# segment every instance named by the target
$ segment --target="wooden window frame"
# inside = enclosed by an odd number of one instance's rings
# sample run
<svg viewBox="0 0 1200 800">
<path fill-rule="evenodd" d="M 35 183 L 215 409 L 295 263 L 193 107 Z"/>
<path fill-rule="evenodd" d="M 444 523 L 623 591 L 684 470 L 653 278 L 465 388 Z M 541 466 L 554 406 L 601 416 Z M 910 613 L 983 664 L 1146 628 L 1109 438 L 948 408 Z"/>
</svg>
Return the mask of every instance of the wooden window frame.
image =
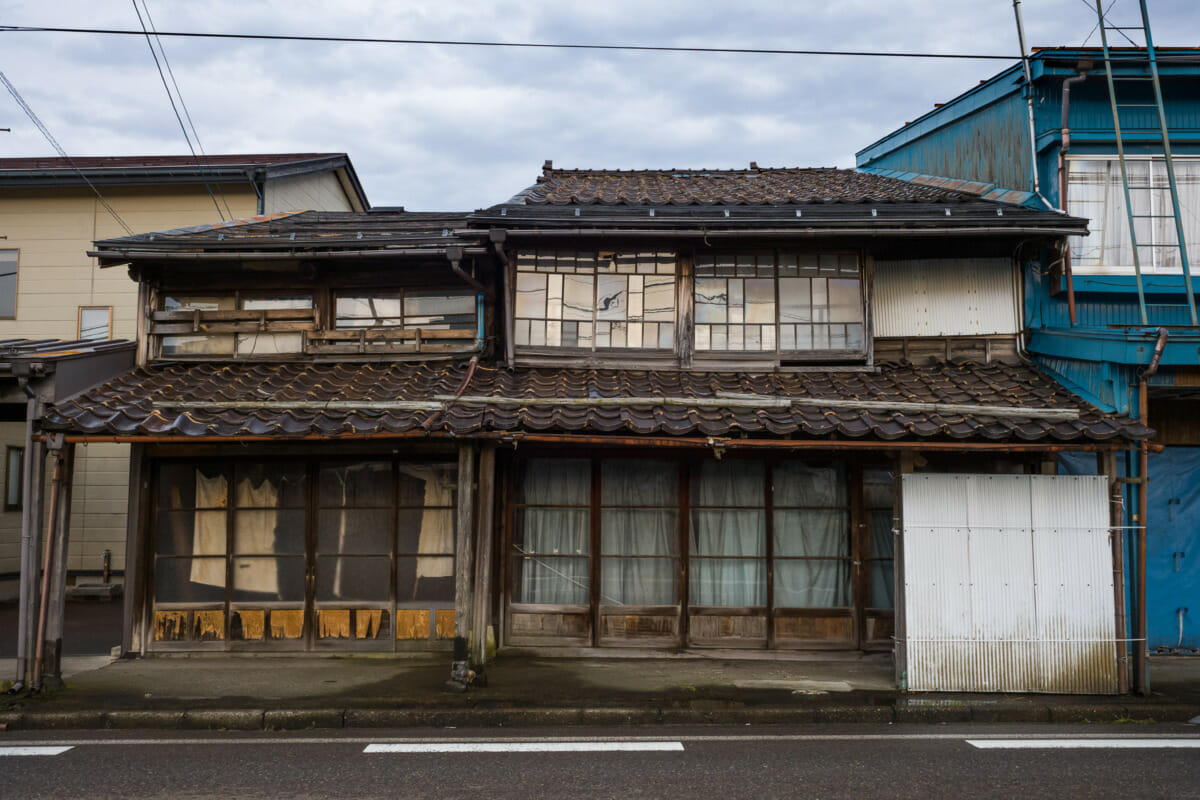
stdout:
<svg viewBox="0 0 1200 800">
<path fill-rule="evenodd" d="M 77 314 L 77 336 L 81 341 L 83 338 L 83 328 L 82 319 L 85 311 L 106 311 L 108 315 L 108 320 L 106 324 L 106 335 L 98 340 L 108 340 L 113 338 L 113 306 L 89 306 L 79 306 Z"/>
<path fill-rule="evenodd" d="M 218 360 L 231 361 L 256 361 L 285 358 L 292 359 L 305 356 L 307 351 L 307 334 L 319 330 L 321 317 L 318 301 L 318 291 L 306 287 L 298 291 L 285 288 L 244 290 L 159 290 L 154 310 L 150 313 L 149 335 L 153 338 L 152 352 L 157 360 L 204 361 Z M 189 331 L 175 329 L 191 324 L 195 334 L 233 335 L 233 353 L 163 354 L 163 339 L 167 336 L 188 335 Z M 301 349 L 293 353 L 270 353 L 259 355 L 239 355 L 237 339 L 238 334 L 301 333 Z M 168 311 L 164 307 L 168 298 L 188 299 L 194 297 L 231 297 L 235 308 L 227 310 Z M 290 309 L 244 310 L 244 301 L 275 296 L 308 296 L 312 304 L 306 309 Z"/>
<path fill-rule="evenodd" d="M 5 471 L 5 486 L 4 511 L 19 511 L 23 509 L 24 493 L 23 479 L 24 475 L 24 469 L 25 447 L 6 446 Z M 15 503 L 11 502 L 11 498 L 8 489 L 11 477 L 12 461 L 14 452 L 19 454 L 17 459 L 18 469 L 17 498 Z"/>
</svg>

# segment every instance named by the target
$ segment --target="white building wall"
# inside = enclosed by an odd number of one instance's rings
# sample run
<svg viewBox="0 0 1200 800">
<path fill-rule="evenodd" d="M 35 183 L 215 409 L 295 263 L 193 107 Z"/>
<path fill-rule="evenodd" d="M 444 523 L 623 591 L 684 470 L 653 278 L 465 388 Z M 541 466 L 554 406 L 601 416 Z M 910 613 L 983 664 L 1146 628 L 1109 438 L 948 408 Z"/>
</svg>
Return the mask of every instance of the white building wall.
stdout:
<svg viewBox="0 0 1200 800">
<path fill-rule="evenodd" d="M 354 209 L 335 173 L 331 172 L 323 172 L 314 174 L 274 180 L 267 184 L 264 191 L 264 211 L 269 214 L 278 212 L 312 210 L 353 211 Z"/>
</svg>

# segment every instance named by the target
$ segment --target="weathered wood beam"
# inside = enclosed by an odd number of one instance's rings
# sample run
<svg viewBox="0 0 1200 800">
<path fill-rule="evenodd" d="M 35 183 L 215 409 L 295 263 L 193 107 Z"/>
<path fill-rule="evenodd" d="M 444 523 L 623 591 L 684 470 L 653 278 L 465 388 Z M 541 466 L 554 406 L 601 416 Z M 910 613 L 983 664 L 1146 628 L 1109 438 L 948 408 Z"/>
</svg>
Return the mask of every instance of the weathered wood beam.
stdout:
<svg viewBox="0 0 1200 800">
<path fill-rule="evenodd" d="M 66 596 L 66 583 L 70 535 L 73 474 L 75 462 L 75 444 L 64 443 L 61 450 L 61 465 L 54 517 L 56 521 L 53 536 L 54 546 L 51 561 L 47 620 L 43 637 L 43 658 L 42 665 L 43 685 L 47 688 L 60 688 L 63 684 L 61 675 Z"/>
<path fill-rule="evenodd" d="M 494 514 L 495 490 L 495 463 L 496 445 L 493 441 L 481 444 L 478 477 L 478 530 L 475 567 L 474 611 L 471 638 L 471 660 L 478 671 L 486 663 L 488 632 L 491 627 L 491 578 L 493 570 L 493 555 L 495 547 Z"/>
<path fill-rule="evenodd" d="M 458 449 L 458 464 L 455 565 L 455 627 L 454 650 L 450 679 L 444 684 L 447 691 L 461 692 L 467 690 L 470 680 L 468 637 L 471 626 L 474 519 L 474 481 L 475 447 L 473 443 L 462 443 Z"/>
</svg>

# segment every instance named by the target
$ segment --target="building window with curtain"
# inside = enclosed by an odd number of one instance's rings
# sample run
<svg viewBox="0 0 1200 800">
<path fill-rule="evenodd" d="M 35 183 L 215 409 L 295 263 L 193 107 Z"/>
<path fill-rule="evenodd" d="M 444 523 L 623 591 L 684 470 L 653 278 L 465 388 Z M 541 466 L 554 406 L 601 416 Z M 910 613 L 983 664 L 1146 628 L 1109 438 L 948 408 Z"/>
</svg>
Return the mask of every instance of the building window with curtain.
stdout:
<svg viewBox="0 0 1200 800">
<path fill-rule="evenodd" d="M 690 537 L 689 602 L 692 606 L 761 607 L 766 605 L 766 472 L 762 461 L 723 460 L 701 462 L 692 469 L 692 505 Z"/>
<path fill-rule="evenodd" d="M 851 605 L 849 498 L 843 468 L 831 465 L 813 465 L 789 460 L 775 464 L 773 472 L 774 607 L 817 608 L 847 607 Z"/>
<path fill-rule="evenodd" d="M 1088 218 L 1090 235 L 1070 237 L 1072 268 L 1081 272 L 1134 274 L 1134 261 L 1119 160 L 1114 157 L 1072 157 L 1068 159 L 1067 211 L 1075 216 Z M 1137 233 L 1140 268 L 1144 273 L 1181 274 L 1182 265 L 1165 161 L 1161 156 L 1131 156 L 1126 158 L 1129 191 Z M 1174 157 L 1174 164 L 1185 242 L 1189 253 L 1200 252 L 1200 158 Z"/>
<path fill-rule="evenodd" d="M 612 459 L 601 461 L 600 530 L 601 572 L 600 604 L 604 606 L 670 606 L 678 603 L 678 533 L 679 473 L 675 463 L 652 460 Z"/>
<path fill-rule="evenodd" d="M 591 461 L 584 459 L 530 459 L 525 465 L 518 498 L 516 527 L 513 545 L 513 602 L 544 605 L 588 605 L 590 600 L 591 544 Z"/>
</svg>

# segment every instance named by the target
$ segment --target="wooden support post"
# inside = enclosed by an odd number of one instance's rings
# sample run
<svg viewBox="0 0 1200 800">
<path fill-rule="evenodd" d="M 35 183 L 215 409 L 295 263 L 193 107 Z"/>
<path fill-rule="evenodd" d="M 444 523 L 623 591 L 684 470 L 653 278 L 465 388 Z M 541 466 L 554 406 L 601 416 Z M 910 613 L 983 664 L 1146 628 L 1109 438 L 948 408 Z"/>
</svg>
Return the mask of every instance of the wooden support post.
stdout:
<svg viewBox="0 0 1200 800">
<path fill-rule="evenodd" d="M 39 550 L 41 513 L 40 497 L 44 471 L 42 460 L 43 445 L 32 440 L 33 423 L 40 412 L 40 402 L 32 397 L 27 403 L 25 444 L 23 457 L 21 534 L 17 658 L 17 666 L 13 689 L 25 688 L 31 681 L 31 673 L 37 610 L 37 585 L 39 574 L 37 555 Z"/>
<path fill-rule="evenodd" d="M 902 497 L 902 476 L 914 472 L 918 455 L 912 451 L 900 451 L 895 462 L 894 522 L 899 533 L 895 535 L 895 544 L 893 557 L 894 575 L 894 622 L 895 648 L 894 653 L 896 682 L 901 691 L 907 691 L 908 686 L 907 641 L 904 546 L 903 527 L 904 523 Z"/>
<path fill-rule="evenodd" d="M 457 536 L 455 560 L 455 628 L 454 651 L 450 678 L 445 685 L 446 691 L 465 692 L 470 682 L 468 635 L 471 627 L 474 520 L 474 465 L 476 447 L 474 443 L 462 443 L 458 448 Z"/>
<path fill-rule="evenodd" d="M 145 444 L 133 444 L 130 449 L 128 498 L 127 503 L 127 527 L 124 565 L 122 655 L 130 652 L 145 653 L 146 649 L 144 622 L 148 613 L 145 603 L 145 579 L 146 575 L 144 521 L 149 493 L 149 474 L 145 467 Z"/>
<path fill-rule="evenodd" d="M 1118 480 L 1116 454 L 1112 452 L 1097 453 L 1099 473 L 1107 477 L 1109 484 L 1110 519 L 1113 568 L 1115 622 L 1118 692 L 1125 695 L 1129 691 L 1128 672 L 1128 644 L 1125 640 L 1127 629 L 1127 613 L 1125 597 L 1122 487 Z"/>
<path fill-rule="evenodd" d="M 496 443 L 488 442 L 483 444 L 480 452 L 478 482 L 478 527 L 475 572 L 474 607 L 471 640 L 471 661 L 476 673 L 476 683 L 482 685 L 482 670 L 487 658 L 487 645 L 492 627 L 491 582 L 494 566 L 492 562 L 496 535 L 494 530 L 495 470 Z"/>
<path fill-rule="evenodd" d="M 55 528 L 52 534 L 53 548 L 49 586 L 48 610 L 43 641 L 43 655 L 41 671 L 44 688 L 54 689 L 62 686 L 61 668 L 65 615 L 72 492 L 75 444 L 67 443 L 62 445 L 60 453 L 57 457 L 61 459 L 55 495 L 55 508 L 51 516 L 55 521 Z"/>
</svg>

